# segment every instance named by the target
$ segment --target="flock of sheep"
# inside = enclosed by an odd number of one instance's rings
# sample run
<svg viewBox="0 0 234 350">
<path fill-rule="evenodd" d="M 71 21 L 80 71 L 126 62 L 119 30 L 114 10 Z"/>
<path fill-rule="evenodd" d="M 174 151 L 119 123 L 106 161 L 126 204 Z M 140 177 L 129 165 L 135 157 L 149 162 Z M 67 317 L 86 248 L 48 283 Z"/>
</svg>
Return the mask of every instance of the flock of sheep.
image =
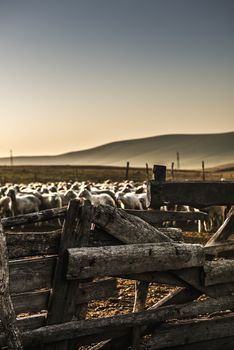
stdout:
<svg viewBox="0 0 234 350">
<path fill-rule="evenodd" d="M 76 198 L 80 198 L 89 199 L 94 206 L 101 204 L 108 205 L 125 209 L 131 209 L 140 210 L 148 208 L 147 197 L 147 182 L 140 183 L 132 181 L 114 182 L 107 180 L 102 183 L 92 183 L 88 181 L 78 182 L 64 182 L 41 184 L 43 183 L 31 183 L 27 185 L 21 184 L 7 184 L 0 187 L 0 218 L 14 216 L 43 210 L 67 206 L 70 200 Z M 198 223 L 198 231 L 202 231 L 211 232 L 217 229 L 221 225 L 225 218 L 225 207 L 211 207 L 207 209 L 209 216 L 207 221 Z M 197 210 L 186 206 L 176 206 L 172 209 L 183 211 Z M 162 207 L 161 210 L 167 210 L 167 207 Z"/>
<path fill-rule="evenodd" d="M 21 184 L 7 184 L 1 187 L 0 188 L 0 216 L 4 217 L 20 215 L 47 209 L 58 208 L 68 205 L 70 199 L 79 198 L 89 199 L 94 206 L 100 204 L 115 206 L 127 209 L 147 209 L 146 183 L 140 184 L 135 183 L 132 181 L 126 181 L 121 183 L 113 182 L 108 180 L 103 183 L 97 183 L 95 184 L 87 181 L 83 182 L 76 182 L 72 183 L 68 182 L 50 183 L 46 184 L 38 183 L 31 183 L 27 185 Z"/>
</svg>

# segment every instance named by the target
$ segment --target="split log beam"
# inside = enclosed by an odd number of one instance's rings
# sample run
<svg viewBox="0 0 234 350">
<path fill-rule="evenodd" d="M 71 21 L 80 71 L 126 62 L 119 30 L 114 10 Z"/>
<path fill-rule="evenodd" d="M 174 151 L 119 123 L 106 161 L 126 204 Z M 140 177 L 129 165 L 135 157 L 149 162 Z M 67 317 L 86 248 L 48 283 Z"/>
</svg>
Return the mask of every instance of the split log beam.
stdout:
<svg viewBox="0 0 234 350">
<path fill-rule="evenodd" d="M 174 221 L 181 222 L 191 220 L 203 220 L 207 218 L 208 214 L 204 212 L 200 211 L 196 212 L 188 212 L 182 211 L 178 212 L 174 211 L 170 211 L 150 210 L 141 210 L 125 209 L 126 212 L 130 214 L 138 217 L 142 219 L 150 224 L 159 224 L 165 221 L 167 222 Z"/>
<path fill-rule="evenodd" d="M 217 260 L 213 261 L 207 262 L 204 265 L 205 279 L 204 277 L 205 286 L 207 286 L 225 283 L 229 283 L 234 282 L 234 261 L 232 260 Z"/>
<path fill-rule="evenodd" d="M 154 208 L 160 206 L 167 205 L 168 203 L 173 204 L 190 205 L 190 206 L 199 208 L 216 205 L 233 205 L 234 199 L 233 200 L 234 186 L 234 181 L 216 182 L 218 181 L 208 181 L 204 182 L 192 181 L 180 182 L 182 181 L 164 182 L 160 182 L 151 180 L 148 184 L 148 196 L 150 203 L 150 207 Z"/>
<path fill-rule="evenodd" d="M 102 229 L 99 227 L 95 227 L 95 229 L 90 231 L 90 239 L 88 243 L 88 246 L 96 247 L 109 246 L 120 245 L 124 243 L 120 241 L 120 240 L 107 233 Z M 158 230 L 163 233 L 169 238 L 173 241 L 178 242 L 183 242 L 183 237 L 182 230 L 177 228 L 163 228 L 159 227 Z M 130 243 L 132 242 L 127 242 Z"/>
<path fill-rule="evenodd" d="M 12 259 L 30 256 L 50 255 L 57 254 L 61 236 L 61 230 L 55 230 L 57 231 L 45 232 L 19 232 L 15 233 L 11 232 L 6 232 L 7 247 L 10 260 Z"/>
<path fill-rule="evenodd" d="M 45 257 L 47 258 L 30 259 L 26 259 L 11 261 L 9 262 L 10 278 L 10 293 L 20 293 L 32 291 L 38 289 L 47 289 L 51 288 L 53 275 L 54 270 L 56 262 L 56 257 Z"/>
<path fill-rule="evenodd" d="M 234 315 L 230 316 L 216 317 L 209 319 L 200 319 L 189 321 L 183 321 L 175 323 L 163 325 L 158 327 L 153 337 L 144 343 L 145 347 L 150 350 L 169 348 L 177 346 L 181 346 L 187 344 L 196 343 L 198 348 L 200 349 L 199 342 L 210 340 L 218 339 L 225 337 L 230 337 L 233 342 L 234 332 Z"/>
<path fill-rule="evenodd" d="M 211 312 L 220 312 L 224 310 L 229 310 L 234 308 L 234 297 L 228 296 L 229 297 L 215 299 L 211 299 L 179 305 L 173 305 L 159 308 L 155 310 L 149 310 L 138 313 L 134 313 L 89 320 L 73 321 L 66 323 L 53 325 L 22 333 L 23 344 L 28 346 L 40 344 L 44 342 L 50 343 L 56 341 L 61 341 L 65 339 L 78 339 L 81 337 L 92 335 L 99 335 L 99 339 L 106 339 L 111 332 L 115 331 L 117 332 L 126 329 L 130 329 L 135 326 L 148 325 L 158 322 L 163 322 L 168 320 L 189 318 L 196 317 L 199 315 L 204 315 Z M 234 316 L 229 317 L 226 325 L 234 327 Z M 222 322 L 226 323 L 227 317 L 222 317 Z M 225 333 L 223 336 L 228 336 Z M 234 334 L 228 334 L 229 336 Z"/>
<path fill-rule="evenodd" d="M 166 349 L 169 350 L 198 350 L 196 349 L 203 350 L 211 349 L 214 350 L 218 350 L 222 349 L 229 350 L 233 350 L 234 346 L 234 336 L 230 336 L 232 337 L 226 337 L 213 339 L 209 340 L 205 340 L 201 342 L 197 342 L 184 345 L 175 346 Z"/>
<path fill-rule="evenodd" d="M 38 222 L 46 221 L 51 220 L 57 218 L 64 218 L 66 214 L 67 210 L 67 206 L 62 208 L 58 208 L 43 210 L 45 211 L 36 212 L 28 214 L 20 215 L 13 217 L 1 218 L 1 222 L 4 228 L 6 227 L 10 227 L 19 226 L 27 224 L 32 224 Z"/>
<path fill-rule="evenodd" d="M 34 292 L 21 294 L 11 295 L 14 308 L 16 314 L 20 314 L 25 313 L 23 314 L 32 313 L 37 313 L 47 309 L 48 302 L 49 298 L 49 290 L 45 291 Z"/>
<path fill-rule="evenodd" d="M 94 210 L 93 222 L 99 226 L 103 229 L 108 233 L 118 239 L 124 243 L 146 243 L 144 242 L 153 243 L 168 242 L 171 240 L 166 235 L 143 220 L 128 213 L 123 210 L 118 208 L 114 208 L 110 206 L 98 205 L 100 206 L 95 207 Z"/>
<path fill-rule="evenodd" d="M 207 246 L 204 247 L 205 255 L 209 257 L 226 257 L 224 258 L 234 257 L 234 242 L 232 241 L 227 241 L 229 242 L 219 243 L 221 244 L 216 243 L 215 245 L 211 245 Z"/>
<path fill-rule="evenodd" d="M 176 270 L 175 272 L 171 271 L 171 273 L 175 273 L 175 274 L 177 278 L 181 278 L 181 280 L 186 282 L 195 289 L 203 294 L 205 294 L 211 297 L 215 298 L 219 296 L 223 296 L 233 294 L 234 290 L 234 283 L 231 282 L 206 286 L 204 285 L 205 283 L 205 275 L 203 269 L 199 268 L 189 268 L 191 269 L 186 269 Z"/>
<path fill-rule="evenodd" d="M 68 260 L 67 279 L 81 279 L 99 276 L 118 276 L 122 274 L 140 273 L 150 271 L 162 271 L 173 270 L 197 266 L 202 266 L 204 263 L 204 255 L 202 245 L 171 243 L 152 244 L 137 244 L 102 247 L 97 248 L 93 247 L 75 249 L 68 249 Z"/>
</svg>

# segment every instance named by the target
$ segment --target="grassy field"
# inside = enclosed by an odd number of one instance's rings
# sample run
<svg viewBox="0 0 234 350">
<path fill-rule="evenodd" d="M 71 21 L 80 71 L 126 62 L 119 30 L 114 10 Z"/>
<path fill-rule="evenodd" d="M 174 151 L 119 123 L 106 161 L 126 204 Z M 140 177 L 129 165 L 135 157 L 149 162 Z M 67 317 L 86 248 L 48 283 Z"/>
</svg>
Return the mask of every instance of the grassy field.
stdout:
<svg viewBox="0 0 234 350">
<path fill-rule="evenodd" d="M 101 182 L 107 179 L 114 181 L 123 181 L 126 177 L 126 170 L 124 167 L 98 166 L 70 166 L 65 166 L 0 166 L 0 184 L 11 183 L 47 182 L 64 181 L 73 181 L 77 180 L 79 181 L 88 180 L 96 182 Z M 227 180 L 234 180 L 234 171 L 225 171 L 225 169 L 221 171 L 218 167 L 217 169 L 210 171 L 206 170 L 205 177 L 206 180 L 219 180 L 223 177 Z M 174 180 L 181 180 L 185 179 L 202 180 L 202 172 L 193 170 L 174 170 Z M 152 178 L 152 170 L 150 167 L 148 177 L 145 168 L 130 168 L 128 178 L 137 181 L 143 181 Z M 172 178 L 170 169 L 167 172 L 167 180 Z"/>
</svg>

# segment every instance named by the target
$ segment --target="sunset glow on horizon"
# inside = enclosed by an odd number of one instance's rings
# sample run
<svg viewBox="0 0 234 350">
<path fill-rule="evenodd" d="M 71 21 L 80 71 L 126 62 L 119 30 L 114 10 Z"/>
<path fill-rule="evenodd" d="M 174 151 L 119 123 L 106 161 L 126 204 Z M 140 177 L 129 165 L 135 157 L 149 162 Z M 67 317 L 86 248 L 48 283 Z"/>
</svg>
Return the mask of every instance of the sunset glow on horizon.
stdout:
<svg viewBox="0 0 234 350">
<path fill-rule="evenodd" d="M 192 134 L 229 132 L 234 130 L 234 26 L 233 22 L 234 2 L 230 0 L 84 0 L 14 1 L 0 0 L 0 43 L 1 47 L 0 84 L 0 118 L 1 124 L 0 157 L 7 157 L 11 148 L 15 155 L 44 155 L 59 154 L 93 147 L 114 141 L 165 134 L 186 133 Z"/>
</svg>

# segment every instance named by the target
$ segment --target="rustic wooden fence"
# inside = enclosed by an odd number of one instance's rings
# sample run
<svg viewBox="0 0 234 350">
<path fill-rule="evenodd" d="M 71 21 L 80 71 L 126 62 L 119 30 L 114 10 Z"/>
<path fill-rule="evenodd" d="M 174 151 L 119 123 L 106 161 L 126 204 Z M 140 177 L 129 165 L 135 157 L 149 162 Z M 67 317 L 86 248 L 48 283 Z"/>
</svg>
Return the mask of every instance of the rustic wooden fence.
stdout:
<svg viewBox="0 0 234 350">
<path fill-rule="evenodd" d="M 52 210 L 1 220 L 1 229 L 0 294 L 1 302 L 0 315 L 2 323 L 0 333 L 0 347 L 12 349 L 75 349 L 83 345 L 96 343 L 91 349 L 138 349 L 142 346 L 147 349 L 196 349 L 219 348 L 232 349 L 234 344 L 234 260 L 234 242 L 228 239 L 234 231 L 234 208 L 231 209 L 225 222 L 204 246 L 196 244 L 187 244 L 182 241 L 181 229 L 159 229 L 151 225 L 166 221 L 175 220 L 175 213 L 166 213 L 155 210 L 132 212 L 106 206 L 92 207 L 88 201 L 81 204 L 78 200 L 72 200 L 67 208 Z M 133 313 L 95 319 L 86 319 L 88 301 L 95 299 L 104 299 L 117 294 L 116 281 L 118 277 L 135 280 L 135 303 Z M 64 219 L 62 230 L 50 232 L 18 232 L 8 231 L 9 227 L 51 219 L 58 218 Z M 148 310 L 144 310 L 149 283 L 160 283 L 176 286 L 175 290 Z M 158 181 L 150 181 L 148 189 L 152 206 L 156 208 L 169 202 L 163 189 L 166 184 L 163 177 Z M 233 182 L 224 184 L 222 190 L 216 191 L 217 183 L 209 186 L 209 203 L 233 204 L 233 199 L 227 196 L 226 202 L 223 196 L 225 184 L 233 194 Z M 200 198 L 196 189 L 194 196 L 199 207 L 203 206 L 203 188 L 199 183 Z M 155 191 L 159 191 L 163 199 L 155 201 Z M 197 219 L 204 217 L 204 213 L 193 213 Z M 180 218 L 188 218 L 187 214 L 179 212 Z"/>
</svg>

